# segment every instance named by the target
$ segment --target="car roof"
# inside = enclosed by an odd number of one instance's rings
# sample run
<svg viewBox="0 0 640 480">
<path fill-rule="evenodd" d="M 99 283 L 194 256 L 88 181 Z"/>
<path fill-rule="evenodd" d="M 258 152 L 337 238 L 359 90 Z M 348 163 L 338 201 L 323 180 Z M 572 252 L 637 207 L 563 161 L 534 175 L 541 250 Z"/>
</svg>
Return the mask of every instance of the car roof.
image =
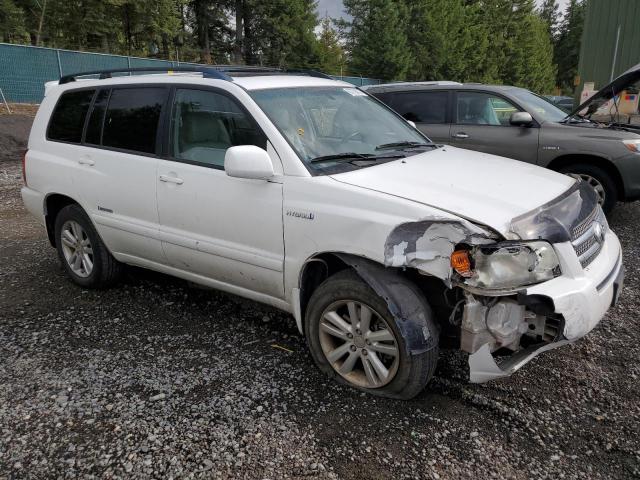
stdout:
<svg viewBox="0 0 640 480">
<path fill-rule="evenodd" d="M 387 84 L 370 86 L 365 89 L 371 93 L 381 93 L 399 91 L 439 90 L 463 90 L 474 89 L 492 92 L 503 92 L 517 90 L 525 90 L 519 87 L 507 85 L 495 85 L 476 83 L 461 83 L 455 82 L 441 81 L 439 82 L 402 82 Z"/>
<path fill-rule="evenodd" d="M 159 74 L 130 75 L 115 76 L 111 78 L 100 79 L 96 78 L 80 78 L 59 86 L 64 89 L 68 89 L 92 87 L 102 87 L 118 85 L 155 84 L 174 83 L 178 82 L 200 85 L 219 85 L 221 81 L 229 81 L 217 79 L 206 78 L 200 73 L 187 73 L 178 72 L 169 74 L 165 73 Z M 351 84 L 346 82 L 306 75 L 283 74 L 246 75 L 230 76 L 231 83 L 235 84 L 247 90 L 306 87 L 355 87 Z M 46 92 L 60 84 L 57 80 L 46 84 Z"/>
<path fill-rule="evenodd" d="M 354 85 L 341 81 L 302 75 L 253 75 L 251 76 L 241 76 L 233 77 L 233 82 L 243 87 L 248 90 L 253 90 L 277 88 L 302 87 L 354 87 Z"/>
</svg>

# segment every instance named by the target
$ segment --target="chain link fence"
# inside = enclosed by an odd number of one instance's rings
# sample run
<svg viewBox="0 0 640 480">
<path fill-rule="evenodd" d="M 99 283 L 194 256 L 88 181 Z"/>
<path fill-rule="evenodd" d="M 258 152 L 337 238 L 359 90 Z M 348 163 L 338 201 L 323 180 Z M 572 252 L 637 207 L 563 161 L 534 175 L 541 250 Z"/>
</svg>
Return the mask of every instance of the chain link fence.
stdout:
<svg viewBox="0 0 640 480">
<path fill-rule="evenodd" d="M 85 71 L 104 70 L 122 68 L 161 67 L 173 67 L 195 65 L 199 64 L 155 59 L 57 49 L 0 43 L 0 88 L 9 103 L 40 103 L 44 95 L 44 84 L 48 81 L 58 80 L 61 76 Z M 358 86 L 380 84 L 380 80 L 365 77 L 343 76 L 335 76 L 334 78 L 348 82 Z"/>
</svg>

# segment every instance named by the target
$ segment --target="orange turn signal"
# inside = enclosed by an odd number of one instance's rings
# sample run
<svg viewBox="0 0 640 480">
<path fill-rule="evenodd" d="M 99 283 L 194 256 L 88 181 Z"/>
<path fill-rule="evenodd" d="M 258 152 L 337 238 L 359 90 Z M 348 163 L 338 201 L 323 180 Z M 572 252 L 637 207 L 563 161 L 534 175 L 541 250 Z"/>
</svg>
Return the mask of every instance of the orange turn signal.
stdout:
<svg viewBox="0 0 640 480">
<path fill-rule="evenodd" d="M 471 262 L 468 250 L 455 250 L 451 255 L 450 260 L 452 268 L 463 277 L 467 277 L 471 276 Z"/>
</svg>

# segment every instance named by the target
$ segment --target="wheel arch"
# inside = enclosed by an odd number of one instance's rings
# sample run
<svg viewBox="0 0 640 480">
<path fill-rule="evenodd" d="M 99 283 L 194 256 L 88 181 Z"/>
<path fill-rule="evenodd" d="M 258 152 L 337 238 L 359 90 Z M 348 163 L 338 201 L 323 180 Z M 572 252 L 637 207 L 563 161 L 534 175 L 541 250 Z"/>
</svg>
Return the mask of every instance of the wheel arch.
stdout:
<svg viewBox="0 0 640 480">
<path fill-rule="evenodd" d="M 317 287 L 328 277 L 344 269 L 351 268 L 340 255 L 349 255 L 337 252 L 324 252 L 314 254 L 305 261 L 300 272 L 298 282 L 298 290 L 299 292 L 297 301 L 299 306 L 298 314 L 296 318 L 300 332 L 303 333 L 303 323 L 309 300 Z"/>
<path fill-rule="evenodd" d="M 67 195 L 58 193 L 48 193 L 44 200 L 44 208 L 45 224 L 48 238 L 51 246 L 56 247 L 55 236 L 55 221 L 58 214 L 63 208 L 69 205 L 75 204 L 80 206 L 79 202 Z"/>
<path fill-rule="evenodd" d="M 357 255 L 339 252 L 326 252 L 313 255 L 307 259 L 301 271 L 299 281 L 299 313 L 298 326 L 302 333 L 307 305 L 314 291 L 326 278 L 344 269 L 353 269 L 386 303 L 391 314 L 399 321 L 398 325 L 408 342 L 409 354 L 419 354 L 438 347 L 439 327 L 435 321 L 426 293 L 416 281 L 399 268 L 387 267 L 380 263 Z"/>
<path fill-rule="evenodd" d="M 603 169 L 613 180 L 616 185 L 618 200 L 623 200 L 625 196 L 624 182 L 616 165 L 610 160 L 601 156 L 586 154 L 568 154 L 554 158 L 546 167 L 557 172 L 568 166 L 582 164 L 594 166 Z"/>
</svg>

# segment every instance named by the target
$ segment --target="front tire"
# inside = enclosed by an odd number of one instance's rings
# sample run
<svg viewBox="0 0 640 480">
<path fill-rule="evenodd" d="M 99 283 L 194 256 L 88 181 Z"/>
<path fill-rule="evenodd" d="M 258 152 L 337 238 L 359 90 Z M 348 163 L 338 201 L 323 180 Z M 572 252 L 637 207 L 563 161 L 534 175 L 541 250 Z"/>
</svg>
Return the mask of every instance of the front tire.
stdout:
<svg viewBox="0 0 640 480">
<path fill-rule="evenodd" d="M 599 167 L 587 164 L 577 164 L 564 167 L 560 172 L 584 181 L 593 187 L 598 196 L 598 200 L 605 214 L 609 214 L 616 204 L 618 196 L 618 190 L 615 182 L 605 170 Z"/>
<path fill-rule="evenodd" d="M 71 279 L 77 284 L 85 288 L 104 288 L 112 285 L 121 277 L 122 265 L 114 259 L 102 241 L 88 216 L 79 205 L 73 204 L 65 207 L 57 214 L 55 221 L 55 238 L 56 248 L 63 267 Z"/>
<path fill-rule="evenodd" d="M 433 348 L 424 353 L 410 354 L 407 347 L 407 342 L 384 301 L 352 270 L 344 270 L 328 278 L 314 292 L 310 299 L 305 317 L 305 333 L 314 361 L 323 372 L 338 382 L 378 396 L 401 399 L 409 399 L 420 393 L 431 378 L 437 364 L 438 348 Z M 432 322 L 431 310 L 425 301 L 425 317 Z"/>
</svg>

